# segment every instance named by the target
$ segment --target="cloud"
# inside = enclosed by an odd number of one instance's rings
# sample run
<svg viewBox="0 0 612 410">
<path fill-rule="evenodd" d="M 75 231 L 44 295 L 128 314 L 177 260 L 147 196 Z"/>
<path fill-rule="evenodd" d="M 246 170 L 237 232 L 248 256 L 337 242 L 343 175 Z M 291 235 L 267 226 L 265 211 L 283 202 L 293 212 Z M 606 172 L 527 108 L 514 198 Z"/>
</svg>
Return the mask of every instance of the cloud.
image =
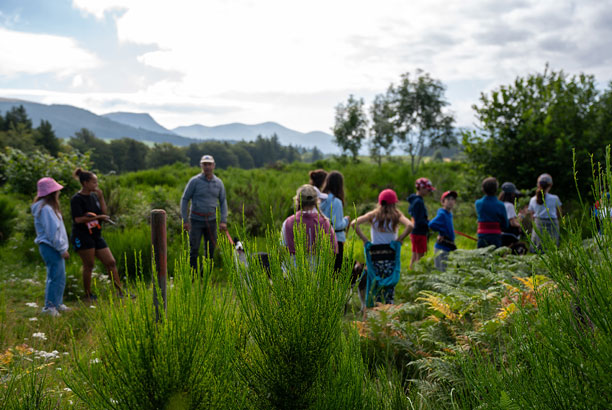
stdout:
<svg viewBox="0 0 612 410">
<path fill-rule="evenodd" d="M 93 53 L 83 49 L 72 39 L 55 35 L 27 33 L 10 30 L 0 27 L 0 37 L 2 41 L 0 45 L 0 76 L 13 76 L 19 74 L 39 74 L 54 73 L 60 76 L 67 76 L 84 69 L 92 69 L 101 63 Z"/>
</svg>

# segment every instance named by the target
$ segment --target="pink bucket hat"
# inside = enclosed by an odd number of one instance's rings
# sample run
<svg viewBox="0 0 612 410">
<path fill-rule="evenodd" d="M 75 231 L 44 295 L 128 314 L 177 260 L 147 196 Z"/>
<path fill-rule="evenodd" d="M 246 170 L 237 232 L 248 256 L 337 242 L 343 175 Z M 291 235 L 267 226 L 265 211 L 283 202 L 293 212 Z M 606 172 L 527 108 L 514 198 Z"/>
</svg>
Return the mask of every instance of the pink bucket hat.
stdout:
<svg viewBox="0 0 612 410">
<path fill-rule="evenodd" d="M 37 197 L 41 198 L 57 191 L 62 190 L 63 186 L 55 181 L 52 177 L 45 177 L 40 179 L 37 183 Z"/>
</svg>

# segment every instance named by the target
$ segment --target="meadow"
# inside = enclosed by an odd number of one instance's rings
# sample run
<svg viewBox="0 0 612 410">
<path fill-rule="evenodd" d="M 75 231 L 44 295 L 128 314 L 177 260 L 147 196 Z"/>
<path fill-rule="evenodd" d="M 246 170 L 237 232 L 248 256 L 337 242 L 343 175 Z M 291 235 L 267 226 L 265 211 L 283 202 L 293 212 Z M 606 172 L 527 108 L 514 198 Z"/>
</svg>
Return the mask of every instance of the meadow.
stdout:
<svg viewBox="0 0 612 410">
<path fill-rule="evenodd" d="M 612 304 L 612 220 L 602 220 L 600 234 L 588 203 L 575 202 L 562 222 L 563 236 L 559 248 L 548 242 L 544 253 L 516 256 L 504 249 L 475 249 L 475 242 L 460 236 L 446 272 L 433 269 L 433 237 L 427 255 L 412 272 L 408 268 L 411 251 L 409 241 L 402 246 L 402 268 L 394 305 L 379 305 L 361 316 L 357 296 L 350 288 L 348 263 L 339 278 L 329 274 L 334 261 L 324 256 L 313 266 L 305 249 L 299 249 L 294 264 L 288 264 L 288 254 L 279 244 L 279 225 L 293 211 L 292 198 L 297 187 L 307 182 L 307 171 L 314 168 L 337 169 L 344 173 L 347 203 L 345 210 L 352 218 L 374 208 L 379 190 L 393 188 L 400 198 L 399 208 L 407 214 L 407 198 L 417 177 L 428 176 L 439 190 L 425 201 L 431 217 L 437 212 L 439 195 L 450 188 L 459 191 L 454 228 L 474 237 L 476 226 L 473 201 L 480 196 L 480 177 L 461 162 L 426 162 L 416 176 L 402 161 L 388 161 L 379 166 L 363 162 L 355 164 L 327 160 L 313 164 L 293 163 L 252 170 L 226 169 L 216 171 L 227 187 L 230 233 L 244 242 L 248 256 L 262 250 L 272 255 L 270 277 L 254 257 L 247 267 L 234 263 L 232 249 L 223 237 L 213 265 L 200 276 L 193 276 L 188 268 L 185 238 L 180 225 L 180 199 L 185 183 L 199 170 L 182 164 L 126 174 L 98 176 L 116 226 L 105 226 L 103 234 L 118 261 L 121 274 L 137 298 L 116 299 L 102 266 L 96 266 L 95 277 L 100 300 L 94 305 L 81 302 L 80 258 L 72 253 L 68 262 L 65 301 L 73 310 L 55 319 L 40 314 L 44 296 L 45 269 L 35 244 L 32 218 L 28 211 L 31 198 L 6 189 L 0 198 L 0 211 L 10 222 L 12 233 L 0 244 L 0 408 L 186 409 L 190 408 L 369 409 L 513 409 L 606 408 L 611 398 L 612 334 L 610 323 Z M 169 286 L 166 313 L 158 320 L 153 304 L 149 217 L 151 209 L 167 210 Z M 609 162 L 598 176 L 596 196 L 605 208 L 611 205 L 604 194 L 612 181 Z M 347 237 L 347 259 L 363 261 L 363 245 L 352 231 Z M 69 213 L 69 198 L 75 191 L 66 190 L 60 199 L 65 216 Z"/>
</svg>

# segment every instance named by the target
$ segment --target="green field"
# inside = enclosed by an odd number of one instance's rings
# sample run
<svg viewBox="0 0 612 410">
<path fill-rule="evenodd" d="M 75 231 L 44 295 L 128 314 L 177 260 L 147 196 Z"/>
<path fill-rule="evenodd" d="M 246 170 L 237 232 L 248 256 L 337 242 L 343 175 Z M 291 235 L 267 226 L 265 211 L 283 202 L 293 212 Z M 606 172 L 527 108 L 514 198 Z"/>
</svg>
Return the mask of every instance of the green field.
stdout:
<svg viewBox="0 0 612 410">
<path fill-rule="evenodd" d="M 247 271 L 234 263 L 230 247 L 223 238 L 213 268 L 202 277 L 191 277 L 187 266 L 185 238 L 181 233 L 179 203 L 185 183 L 199 170 L 182 164 L 132 173 L 98 176 L 115 226 L 104 226 L 104 234 L 135 299 L 116 300 L 102 266 L 96 266 L 94 276 L 100 299 L 95 305 L 81 303 L 80 259 L 72 251 L 67 266 L 66 304 L 73 309 L 56 319 L 42 315 L 46 272 L 34 240 L 32 217 L 28 211 L 31 198 L 5 187 L 0 202 L 17 212 L 10 222 L 11 233 L 0 246 L 0 408 L 337 408 L 441 409 L 606 408 L 612 394 L 612 333 L 610 323 L 612 300 L 612 222 L 606 218 L 598 235 L 588 204 L 570 203 L 559 250 L 549 243 L 546 254 L 513 256 L 505 249 L 475 250 L 475 242 L 460 236 L 448 270 L 442 274 L 433 268 L 433 236 L 427 254 L 414 271 L 408 270 L 411 251 L 409 241 L 402 246 L 401 280 L 396 289 L 396 305 L 380 305 L 361 316 L 356 292 L 350 292 L 348 267 L 339 280 L 330 274 L 333 261 L 323 257 L 314 270 L 303 253 L 289 271 L 281 269 L 285 251 L 278 246 L 281 222 L 292 213 L 292 198 L 311 168 L 337 169 L 344 173 L 347 204 L 344 211 L 352 218 L 374 208 L 379 190 L 393 187 L 400 199 L 399 208 L 407 214 L 407 198 L 417 177 L 428 176 L 438 189 L 426 202 L 430 217 L 437 211 L 439 194 L 451 188 L 459 192 L 454 228 L 475 237 L 476 219 L 473 203 L 480 195 L 480 178 L 461 162 L 425 162 L 417 175 L 411 175 L 409 163 L 388 161 L 379 166 L 369 163 L 340 163 L 328 160 L 313 164 L 297 163 L 253 170 L 225 169 L 216 172 L 227 188 L 230 233 L 244 242 L 249 253 L 263 251 L 273 254 L 271 280 L 254 260 Z M 168 264 L 171 282 L 165 319 L 157 322 L 152 302 L 150 229 L 148 223 L 151 210 L 162 208 L 168 215 Z M 348 260 L 363 260 L 363 244 L 351 230 L 345 246 Z M 76 190 L 69 186 L 60 197 L 65 219 L 69 220 L 69 198 Z"/>
</svg>

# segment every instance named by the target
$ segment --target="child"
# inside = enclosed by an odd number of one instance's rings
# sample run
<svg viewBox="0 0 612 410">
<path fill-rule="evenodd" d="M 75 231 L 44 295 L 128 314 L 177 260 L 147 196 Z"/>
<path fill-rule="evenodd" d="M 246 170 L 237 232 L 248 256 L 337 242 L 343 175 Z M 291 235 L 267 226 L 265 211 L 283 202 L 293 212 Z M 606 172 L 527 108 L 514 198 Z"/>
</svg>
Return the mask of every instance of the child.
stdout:
<svg viewBox="0 0 612 410">
<path fill-rule="evenodd" d="M 443 272 L 446 268 L 446 261 L 450 252 L 456 250 L 456 246 L 454 243 L 455 235 L 454 231 L 452 210 L 456 202 L 458 195 L 456 191 L 447 191 L 442 194 L 441 199 L 442 208 L 439 209 L 436 217 L 431 220 L 429 224 L 430 229 L 439 233 L 435 247 L 435 256 L 434 261 L 436 269 Z"/>
<path fill-rule="evenodd" d="M 549 193 L 553 183 L 551 175 L 545 173 L 540 175 L 537 180 L 537 186 L 536 195 L 530 199 L 528 209 L 534 219 L 534 225 L 532 233 L 533 251 L 542 249 L 542 241 L 538 234 L 539 231 L 541 234 L 546 233 L 554 240 L 558 247 L 559 241 L 559 225 L 558 218 L 561 214 L 561 202 L 558 196 Z"/>
<path fill-rule="evenodd" d="M 328 236 L 331 243 L 331 247 L 334 253 L 337 253 L 337 243 L 335 233 L 329 221 L 321 212 L 318 206 L 318 197 L 317 192 L 314 186 L 306 184 L 298 188 L 294 201 L 296 212 L 285 220 L 282 225 L 281 232 L 283 243 L 288 249 L 291 255 L 295 255 L 296 251 L 295 244 L 295 225 L 300 223 L 304 225 L 308 242 L 308 249 L 312 252 L 318 234 L 320 229 Z"/>
<path fill-rule="evenodd" d="M 416 194 L 411 194 L 408 198 L 410 205 L 409 212 L 413 219 L 414 228 L 410 236 L 412 247 L 412 256 L 410 266 L 411 271 L 415 263 L 423 257 L 427 251 L 428 218 L 428 214 L 423 199 L 426 196 L 436 189 L 427 178 L 420 178 L 415 181 Z"/>
<path fill-rule="evenodd" d="M 335 232 L 338 246 L 338 251 L 334 268 L 335 272 L 339 272 L 342 266 L 344 243 L 346 240 L 346 234 L 345 232 L 348 227 L 350 222 L 350 218 L 344 215 L 343 207 L 344 205 L 344 179 L 342 174 L 338 171 L 331 171 L 327 176 L 323 188 L 323 193 L 328 197 L 320 202 L 320 210 L 330 221 Z"/>
<path fill-rule="evenodd" d="M 41 312 L 56 317 L 60 315 L 60 311 L 66 311 L 71 310 L 63 302 L 63 294 L 66 282 L 65 261 L 69 256 L 68 250 L 69 244 L 59 204 L 59 197 L 60 191 L 63 187 L 52 178 L 46 177 L 37 181 L 37 194 L 31 207 L 36 233 L 35 243 L 39 245 L 39 251 L 46 265 L 47 273 L 45 296 L 45 304 Z"/>
<path fill-rule="evenodd" d="M 406 236 L 411 232 L 413 225 L 396 207 L 398 200 L 396 193 L 390 189 L 385 189 L 379 195 L 377 208 L 357 218 L 353 223 L 357 234 L 365 244 L 371 243 L 373 245 L 388 245 L 395 241 L 401 243 Z M 395 271 L 399 276 L 399 268 L 394 261 L 386 260 L 380 260 L 378 261 L 373 261 L 373 267 L 379 277 L 384 278 L 390 278 Z M 384 287 L 375 292 L 377 300 L 382 301 L 388 304 L 393 304 L 394 300 L 394 289 L 396 282 Z M 358 226 L 366 222 L 371 224 L 371 240 L 366 237 Z M 406 227 L 398 238 L 398 227 L 400 223 Z"/>
<path fill-rule="evenodd" d="M 502 245 L 505 246 L 510 247 L 519 240 L 519 237 L 521 233 L 521 224 L 519 220 L 519 215 L 517 215 L 515 207 L 515 201 L 521 194 L 512 182 L 504 182 L 501 186 L 501 192 L 498 198 L 505 205 L 509 225 L 507 229 L 503 230 L 502 235 Z"/>
<path fill-rule="evenodd" d="M 478 221 L 478 228 L 477 233 L 478 238 L 477 247 L 481 248 L 493 245 L 497 248 L 502 246 L 502 230 L 507 229 L 509 225 L 505 205 L 495 196 L 498 188 L 498 182 L 496 178 L 492 177 L 488 177 L 482 181 L 482 189 L 485 195 L 480 199 L 475 202 Z"/>
</svg>

